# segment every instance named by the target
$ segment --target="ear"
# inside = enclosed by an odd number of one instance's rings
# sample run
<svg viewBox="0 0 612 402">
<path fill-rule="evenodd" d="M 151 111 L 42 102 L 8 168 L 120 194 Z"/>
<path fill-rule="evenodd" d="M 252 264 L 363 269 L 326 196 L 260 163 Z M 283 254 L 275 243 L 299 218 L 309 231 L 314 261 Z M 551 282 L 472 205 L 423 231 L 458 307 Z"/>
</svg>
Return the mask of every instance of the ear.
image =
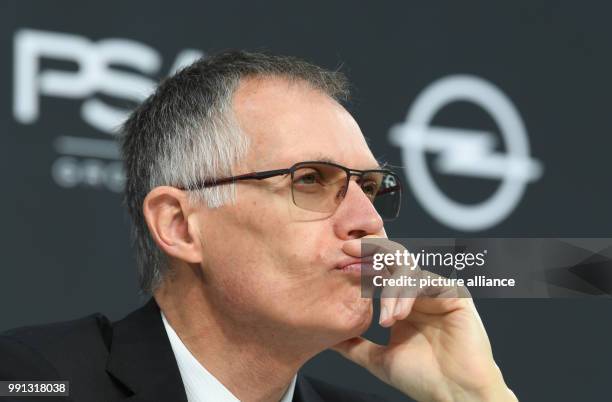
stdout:
<svg viewBox="0 0 612 402">
<path fill-rule="evenodd" d="M 176 188 L 167 186 L 161 186 L 155 188 L 148 193 L 143 202 L 143 214 L 152 237 L 158 246 L 168 255 L 189 263 L 200 263 L 202 259 L 202 253 L 199 229 L 196 224 L 197 219 L 188 219 L 193 212 L 190 206 L 185 192 Z"/>
</svg>

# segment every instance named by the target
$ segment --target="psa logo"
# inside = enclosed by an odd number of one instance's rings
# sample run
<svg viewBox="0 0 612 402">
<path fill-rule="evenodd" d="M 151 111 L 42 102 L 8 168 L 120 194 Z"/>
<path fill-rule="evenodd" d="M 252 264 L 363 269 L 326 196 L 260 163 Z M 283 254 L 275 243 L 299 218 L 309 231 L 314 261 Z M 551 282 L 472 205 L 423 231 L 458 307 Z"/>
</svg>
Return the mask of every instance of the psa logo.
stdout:
<svg viewBox="0 0 612 402">
<path fill-rule="evenodd" d="M 408 113 L 406 121 L 393 127 L 389 137 L 393 144 L 402 148 L 402 155 L 407 177 L 417 199 L 426 211 L 443 224 L 455 229 L 465 231 L 485 230 L 504 220 L 516 207 L 524 194 L 527 183 L 538 180 L 542 174 L 543 168 L 540 162 L 531 158 L 527 133 L 520 115 L 508 97 L 496 86 L 476 76 L 456 75 L 440 79 L 431 84 L 417 97 Z M 496 141 L 493 133 L 469 129 L 431 126 L 434 116 L 445 106 L 455 101 L 467 101 L 479 106 L 491 116 L 499 129 L 507 152 L 503 153 L 495 151 Z M 433 167 L 441 174 L 501 180 L 500 187 L 486 200 L 477 204 L 462 204 L 450 198 L 440 189 L 432 178 L 426 158 L 426 153 L 437 154 Z"/>
<path fill-rule="evenodd" d="M 137 102 L 144 100 L 154 90 L 155 82 L 149 77 L 160 73 L 162 60 L 158 51 L 144 44 L 129 39 L 105 39 L 94 42 L 80 35 L 25 29 L 16 32 L 14 38 L 14 74 L 13 111 L 15 119 L 22 124 L 34 124 L 41 114 L 40 99 L 44 96 L 48 97 L 82 99 L 80 113 L 82 120 L 91 127 L 112 136 L 130 111 L 106 103 L 96 95 L 102 94 L 114 98 Z M 55 149 L 60 155 L 51 168 L 52 177 L 58 185 L 69 188 L 81 185 L 102 188 L 118 192 L 122 190 L 124 180 L 117 143 L 112 139 L 96 139 L 87 137 L 63 135 L 56 138 L 54 143 Z M 201 57 L 203 53 L 197 50 L 187 49 L 178 53 L 169 74 Z M 49 59 L 75 63 L 78 70 L 41 69 L 41 59 Z M 127 67 L 136 73 L 118 69 L 112 66 Z"/>
</svg>

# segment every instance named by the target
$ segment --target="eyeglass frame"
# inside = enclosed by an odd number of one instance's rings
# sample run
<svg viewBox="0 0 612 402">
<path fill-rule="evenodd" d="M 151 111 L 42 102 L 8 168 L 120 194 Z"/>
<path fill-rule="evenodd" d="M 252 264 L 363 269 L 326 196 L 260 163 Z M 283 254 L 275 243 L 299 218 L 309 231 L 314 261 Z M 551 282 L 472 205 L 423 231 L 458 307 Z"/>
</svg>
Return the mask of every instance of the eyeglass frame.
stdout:
<svg viewBox="0 0 612 402">
<path fill-rule="evenodd" d="M 365 169 L 367 170 L 352 169 L 332 162 L 324 161 L 303 161 L 296 163 L 289 168 L 247 173 L 235 176 L 227 177 L 219 179 L 207 179 L 187 188 L 183 186 L 177 186 L 176 188 L 186 191 L 194 191 L 200 189 L 209 188 L 221 185 L 232 184 L 238 181 L 249 180 L 261 180 L 284 175 L 290 174 L 293 182 L 295 171 L 305 165 L 312 164 L 322 164 L 332 166 L 343 170 L 346 174 L 346 184 L 345 189 L 342 195 L 342 200 L 344 200 L 352 176 L 361 177 L 368 173 L 383 173 L 393 176 L 396 182 L 395 186 L 385 189 L 385 193 L 395 191 L 399 191 L 399 206 L 395 216 L 391 218 L 382 218 L 388 221 L 396 219 L 399 215 L 399 211 L 401 206 L 402 186 L 398 175 L 393 171 L 386 169 Z M 304 209 L 295 203 L 293 192 L 293 183 L 291 187 L 293 203 L 300 208 Z"/>
</svg>

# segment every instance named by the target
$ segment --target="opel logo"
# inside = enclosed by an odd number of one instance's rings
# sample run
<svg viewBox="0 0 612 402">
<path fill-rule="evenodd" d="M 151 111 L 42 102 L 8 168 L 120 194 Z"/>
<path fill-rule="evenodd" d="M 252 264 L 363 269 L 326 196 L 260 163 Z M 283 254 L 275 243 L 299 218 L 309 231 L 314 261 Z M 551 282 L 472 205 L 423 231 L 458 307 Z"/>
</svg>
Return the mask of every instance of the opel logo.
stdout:
<svg viewBox="0 0 612 402">
<path fill-rule="evenodd" d="M 405 173 L 417 199 L 426 211 L 443 224 L 460 231 L 478 231 L 490 228 L 507 218 L 520 202 L 528 183 L 540 179 L 543 169 L 541 163 L 531 158 L 527 134 L 524 124 L 517 110 L 508 97 L 493 84 L 478 77 L 467 75 L 453 75 L 437 80 L 424 89 L 417 97 L 409 111 L 405 122 L 394 126 L 389 134 L 391 143 L 402 148 L 402 156 Z M 431 126 L 432 120 L 443 107 L 457 101 L 469 102 L 478 106 L 490 115 L 500 131 L 507 152 L 496 152 L 496 136 L 491 132 L 460 128 Z M 499 180 L 501 185 L 489 198 L 476 204 L 463 204 L 447 196 L 434 181 L 426 159 L 426 152 L 437 155 L 432 166 L 440 174 Z"/>
</svg>

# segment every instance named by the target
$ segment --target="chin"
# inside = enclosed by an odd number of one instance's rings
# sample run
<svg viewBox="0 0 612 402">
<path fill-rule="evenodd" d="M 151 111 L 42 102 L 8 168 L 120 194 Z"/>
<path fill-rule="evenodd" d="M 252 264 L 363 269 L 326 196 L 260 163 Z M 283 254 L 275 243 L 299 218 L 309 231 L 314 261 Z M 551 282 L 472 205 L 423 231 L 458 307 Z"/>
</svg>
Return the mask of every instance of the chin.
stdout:
<svg viewBox="0 0 612 402">
<path fill-rule="evenodd" d="M 292 323 L 292 328 L 300 328 L 300 332 L 304 337 L 305 343 L 313 343 L 321 350 L 327 349 L 338 343 L 354 337 L 357 337 L 364 333 L 370 326 L 373 315 L 372 299 L 358 299 L 351 302 L 343 301 L 337 301 L 332 304 L 329 300 L 319 309 L 317 314 L 309 317 L 303 317 L 297 322 Z"/>
<path fill-rule="evenodd" d="M 343 303 L 337 315 L 335 324 L 338 330 L 345 334 L 347 338 L 358 336 L 360 335 L 368 329 L 371 323 L 373 315 L 373 311 L 372 300 L 359 298 Z"/>
</svg>

